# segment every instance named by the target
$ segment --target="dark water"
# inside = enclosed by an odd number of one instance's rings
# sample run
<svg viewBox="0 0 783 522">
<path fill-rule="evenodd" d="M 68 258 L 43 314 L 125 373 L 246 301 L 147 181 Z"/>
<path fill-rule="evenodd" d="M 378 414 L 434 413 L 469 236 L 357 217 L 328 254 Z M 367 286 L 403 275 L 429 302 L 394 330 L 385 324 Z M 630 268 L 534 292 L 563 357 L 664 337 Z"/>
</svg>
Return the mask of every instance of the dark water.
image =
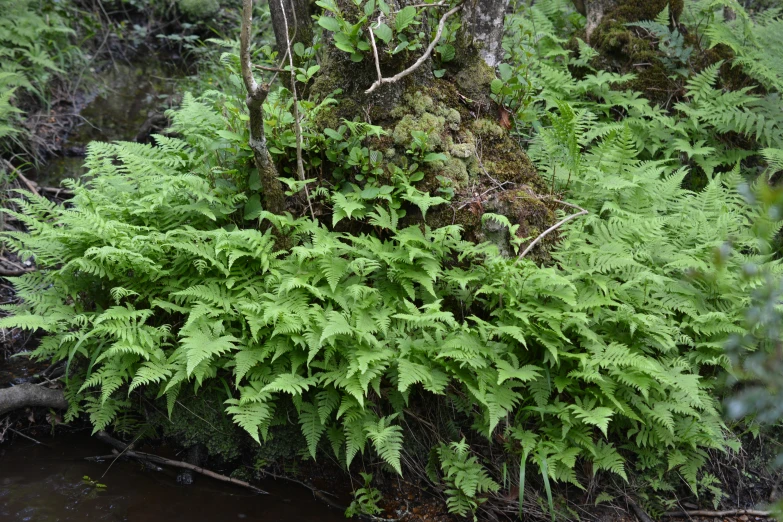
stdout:
<svg viewBox="0 0 783 522">
<path fill-rule="evenodd" d="M 66 151 L 81 150 L 92 141 L 132 140 L 152 112 L 161 112 L 170 105 L 170 98 L 177 91 L 176 82 L 185 76 L 185 70 L 181 65 L 164 56 L 154 54 L 132 63 L 116 62 L 93 76 L 94 84 L 89 102 L 81 112 L 82 121 L 66 140 L 62 148 Z M 41 185 L 58 187 L 63 179 L 80 177 L 84 172 L 82 156 L 67 154 L 63 157 L 53 158 L 38 170 L 37 180 Z"/>
<path fill-rule="evenodd" d="M 258 495 L 236 486 L 226 485 L 206 477 L 198 476 L 194 485 L 180 487 L 175 480 L 175 473 L 169 470 L 159 471 L 145 470 L 136 462 L 117 461 L 109 468 L 110 462 L 88 462 L 84 458 L 108 453 L 107 446 L 85 435 L 38 439 L 50 447 L 37 445 L 17 438 L 13 445 L 0 445 L 0 522 L 83 522 L 106 521 L 145 522 L 297 522 L 308 521 L 321 522 L 344 521 L 342 514 L 317 501 L 309 490 L 284 482 L 268 481 L 260 485 L 270 495 Z M 99 488 L 85 480 L 84 476 L 107 487 Z"/>
</svg>

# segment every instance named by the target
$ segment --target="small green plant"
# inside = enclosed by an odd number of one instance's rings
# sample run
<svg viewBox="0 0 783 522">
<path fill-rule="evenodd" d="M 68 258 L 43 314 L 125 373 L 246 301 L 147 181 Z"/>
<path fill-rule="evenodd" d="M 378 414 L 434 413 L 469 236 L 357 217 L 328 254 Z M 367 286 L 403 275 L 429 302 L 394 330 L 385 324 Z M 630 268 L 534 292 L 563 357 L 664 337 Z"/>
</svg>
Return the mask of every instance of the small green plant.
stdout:
<svg viewBox="0 0 783 522">
<path fill-rule="evenodd" d="M 430 136 L 428 132 L 417 130 L 411 130 L 411 141 L 410 148 L 406 152 L 413 157 L 424 163 L 430 163 L 446 161 L 448 158 L 445 154 L 430 152 L 432 147 L 429 142 Z"/>
<path fill-rule="evenodd" d="M 382 508 L 378 505 L 382 498 L 381 492 L 378 489 L 371 486 L 373 475 L 363 472 L 359 474 L 364 482 L 364 486 L 353 492 L 354 499 L 346 510 L 345 515 L 348 519 L 355 516 L 366 515 L 373 516 L 382 513 Z"/>
<path fill-rule="evenodd" d="M 88 486 L 97 490 L 103 490 L 107 488 L 105 484 L 98 482 L 87 475 L 82 477 L 83 483 Z"/>
<path fill-rule="evenodd" d="M 475 456 L 471 454 L 469 446 L 464 438 L 459 442 L 453 442 L 449 444 L 442 444 L 437 447 L 436 452 L 443 480 L 446 486 L 447 506 L 450 512 L 464 517 L 471 515 L 476 522 L 476 511 L 481 503 L 485 501 L 484 494 L 499 491 L 499 485 L 493 480 Z"/>
</svg>

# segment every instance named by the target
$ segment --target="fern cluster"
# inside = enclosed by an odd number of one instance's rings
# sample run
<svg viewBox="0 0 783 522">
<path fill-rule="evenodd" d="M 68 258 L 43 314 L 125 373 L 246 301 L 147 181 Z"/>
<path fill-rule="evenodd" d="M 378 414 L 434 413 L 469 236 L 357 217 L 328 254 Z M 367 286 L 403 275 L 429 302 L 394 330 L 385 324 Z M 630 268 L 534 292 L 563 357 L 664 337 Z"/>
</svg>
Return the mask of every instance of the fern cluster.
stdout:
<svg viewBox="0 0 783 522">
<path fill-rule="evenodd" d="M 730 365 L 723 347 L 731 335 L 743 333 L 750 293 L 761 281 L 742 272 L 749 263 L 777 276 L 781 268 L 765 249 L 780 226 L 772 223 L 761 236 L 753 226 L 759 211 L 744 201 L 742 160 L 759 153 L 771 164 L 780 161 L 780 111 L 772 106 L 777 93 L 725 92 L 717 87 L 719 63 L 689 78 L 684 97 L 671 114 L 632 93 L 615 89 L 629 76 L 595 71 L 576 79 L 568 65 L 588 66 L 592 50 L 584 43 L 573 56 L 563 48 L 561 0 L 540 1 L 512 21 L 509 57 L 527 62 L 524 100 L 496 85 L 498 99 L 514 99 L 518 122 L 534 122 L 529 156 L 587 214 L 564 227 L 551 267 L 499 256 L 497 246 L 464 241 L 459 227 L 400 226 L 398 210 L 402 201 L 426 210 L 446 202 L 415 189 L 415 169 L 393 171 L 390 184 L 351 190 L 318 189 L 333 206 L 332 220 L 269 214 L 261 206 L 250 163 L 240 101 L 213 93 L 199 101 L 188 94 L 172 118 L 178 138 L 157 136 L 155 145 L 94 143 L 89 146 L 85 179 L 67 182 L 75 196 L 66 208 L 22 192 L 12 213 L 29 231 L 5 233 L 2 240 L 24 258 L 33 257 L 41 270 L 12 280 L 23 303 L 5 308 L 12 313 L 0 326 L 47 331 L 35 356 L 67 362 L 69 420 L 85 412 L 97 430 L 107 428 L 138 392 L 159 398 L 171 413 L 184 389 L 223 391 L 226 413 L 259 444 L 293 411 L 312 458 L 327 450 L 348 468 L 360 455 L 373 454 L 392 472 L 403 473 L 406 438 L 402 425 L 416 400 L 439 400 L 468 421 L 470 436 L 503 441 L 504 469 L 518 471 L 520 492 L 528 466 L 536 466 L 545 478 L 585 488 L 577 463 L 589 463 L 591 471 L 628 479 L 631 472 L 643 472 L 654 489 L 671 488 L 667 477 L 676 472 L 696 491 L 714 481 L 700 472 L 710 450 L 732 447 L 715 395 L 716 377 Z M 499 488 L 492 466 L 465 440 L 436 446 L 429 473 L 446 485 L 451 511 L 468 515 Z M 348 122 L 310 145 L 374 174 L 374 159 L 360 147 L 373 127 Z M 270 97 L 268 130 L 281 145 L 286 139 L 286 98 Z M 683 188 L 683 180 L 693 168 L 705 173 L 705 188 L 697 192 Z M 726 135 L 743 134 L 765 149 L 738 148 Z M 343 221 L 364 232 L 340 232 L 336 225 Z M 375 497 L 367 484 L 361 502 L 371 504 Z M 320 105 L 306 106 L 306 123 Z M 734 255 L 723 256 L 730 241 Z"/>
<path fill-rule="evenodd" d="M 19 138 L 20 133 L 18 116 L 22 111 L 13 103 L 15 95 L 24 90 L 42 100 L 49 99 L 46 91 L 47 83 L 53 73 L 63 72 L 63 65 L 73 59 L 72 51 L 67 48 L 67 37 L 74 32 L 57 12 L 42 14 L 40 8 L 36 9 L 30 0 L 1 0 L 0 6 L 3 16 L 0 20 L 0 140 Z"/>
<path fill-rule="evenodd" d="M 48 332 L 35 355 L 69 362 L 70 418 L 86 411 L 97 430 L 107 427 L 135 390 L 154 390 L 172 409 L 183 387 L 201 388 L 214 379 L 227 379 L 226 412 L 258 442 L 265 438 L 283 400 L 292 402 L 312 457 L 324 442 L 348 467 L 358 454 L 373 450 L 392 470 L 402 473 L 403 430 L 398 422 L 413 394 L 442 396 L 473 418 L 475 431 L 488 437 L 500 430 L 512 440 L 533 440 L 530 454 L 544 460 L 551 478 L 580 484 L 574 468 L 578 457 L 592 462 L 594 467 L 626 477 L 629 456 L 633 467 L 663 471 L 677 468 L 694 485 L 707 449 L 725 447 L 723 428 L 711 390 L 710 370 L 727 364 L 721 348 L 727 335 L 740 329 L 749 282 L 736 275 L 747 258 L 762 262 L 749 235 L 752 214 L 737 193 L 737 173 L 715 177 L 706 191 L 696 194 L 679 188 L 684 172 L 659 161 L 640 161 L 630 130 L 611 132 L 581 159 L 577 193 L 591 215 L 571 228 L 556 257 L 558 265 L 547 268 L 499 257 L 495 247 L 462 241 L 459 227 L 399 229 L 382 204 L 370 216 L 379 234 L 344 235 L 308 219 L 259 213 L 260 227 L 245 219 L 244 204 L 248 199 L 202 138 L 222 132 L 222 116 L 189 97 L 183 112 L 198 114 L 201 131 L 189 140 L 157 136 L 157 146 L 123 143 L 90 145 L 86 180 L 69 182 L 75 196 L 67 209 L 29 194 L 17 200 L 28 233 L 7 233 L 4 241 L 24 257 L 33 256 L 41 269 L 13 281 L 23 301 L 1 324 Z M 745 248 L 715 280 L 698 276 L 712 266 L 713 252 L 728 236 Z M 289 236 L 291 251 L 276 250 L 268 222 Z M 577 127 L 579 115 L 562 105 L 559 127 Z M 521 454 L 523 446 L 509 443 L 508 452 Z"/>
</svg>

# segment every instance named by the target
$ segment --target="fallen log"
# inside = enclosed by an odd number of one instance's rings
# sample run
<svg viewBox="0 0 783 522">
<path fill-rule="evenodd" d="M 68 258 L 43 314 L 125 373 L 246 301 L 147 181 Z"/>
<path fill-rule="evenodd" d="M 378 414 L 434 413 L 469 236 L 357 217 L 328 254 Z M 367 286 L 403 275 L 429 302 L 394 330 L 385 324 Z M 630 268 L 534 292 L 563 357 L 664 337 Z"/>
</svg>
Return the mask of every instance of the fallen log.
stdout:
<svg viewBox="0 0 783 522">
<path fill-rule="evenodd" d="M 59 409 L 66 409 L 68 405 L 62 390 L 52 389 L 37 385 L 27 383 L 21 385 L 0 389 L 0 415 L 4 414 L 13 410 L 26 407 L 45 407 Z"/>
<path fill-rule="evenodd" d="M 152 454 L 144 452 L 135 451 L 132 444 L 128 445 L 112 437 L 104 431 L 100 431 L 96 434 L 96 438 L 112 446 L 121 452 L 115 458 L 123 456 L 166 466 L 189 470 L 217 480 L 241 486 L 252 490 L 260 494 L 267 494 L 269 493 L 245 481 L 219 474 L 201 467 L 185 462 L 172 460 Z"/>
</svg>

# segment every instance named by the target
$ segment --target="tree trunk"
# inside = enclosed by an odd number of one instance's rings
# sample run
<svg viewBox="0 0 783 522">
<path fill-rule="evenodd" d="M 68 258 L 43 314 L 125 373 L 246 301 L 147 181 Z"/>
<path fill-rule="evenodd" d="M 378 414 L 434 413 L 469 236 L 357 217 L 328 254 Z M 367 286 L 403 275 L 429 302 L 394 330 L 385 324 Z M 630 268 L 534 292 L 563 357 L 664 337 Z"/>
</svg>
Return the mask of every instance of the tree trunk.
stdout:
<svg viewBox="0 0 783 522">
<path fill-rule="evenodd" d="M 257 83 L 254 76 L 252 63 L 250 57 L 250 36 L 252 24 L 253 0 L 243 0 L 242 22 L 240 39 L 241 53 L 241 65 L 243 80 L 248 93 L 246 101 L 249 111 L 249 117 L 250 137 L 249 144 L 253 152 L 262 190 L 262 198 L 264 209 L 275 214 L 281 214 L 285 209 L 285 198 L 275 165 L 267 148 L 264 126 L 263 104 L 269 92 L 269 85 Z"/>
<path fill-rule="evenodd" d="M 463 48 L 473 47 L 488 66 L 495 67 L 503 58 L 502 40 L 504 31 L 504 19 L 508 4 L 508 0 L 469 0 L 463 5 L 462 24 L 460 37 Z"/>
<path fill-rule="evenodd" d="M 309 0 L 268 0 L 275 36 L 279 60 L 285 55 L 287 48 L 287 43 L 285 27 L 287 23 L 292 48 L 297 43 L 303 44 L 306 48 L 312 45 L 313 37 L 312 21 Z M 282 75 L 280 79 L 290 87 L 290 76 Z M 299 67 L 301 59 L 298 55 L 294 54 L 293 59 L 295 65 Z M 287 59 L 283 63 L 288 63 Z"/>
<path fill-rule="evenodd" d="M 371 37 L 370 27 L 379 21 L 380 14 L 377 10 L 364 25 L 361 33 L 373 46 L 358 63 L 351 59 L 351 55 L 335 46 L 330 33 L 326 32 L 320 71 L 307 93 L 317 102 L 339 90 L 338 105 L 322 110 L 312 124 L 318 133 L 327 128 L 338 129 L 344 120 L 369 122 L 386 130 L 385 136 L 365 140 L 364 146 L 383 154 L 383 164 L 405 164 L 414 132 L 426 132 L 429 137 L 429 151 L 441 155 L 446 160 L 418 166 L 425 176 L 416 186 L 436 197 L 445 186 L 454 191 L 451 204 L 432 209 L 426 216 L 426 224 L 435 227 L 454 224 L 462 224 L 465 237 L 478 241 L 491 240 L 505 253 L 510 253 L 508 229 L 490 222 L 482 223 L 481 215 L 486 212 L 502 214 L 520 225 L 518 234 L 534 238 L 554 222 L 553 205 L 537 196 L 548 191 L 536 173 L 525 153 L 498 122 L 502 113 L 490 97 L 492 81 L 496 78 L 495 67 L 502 59 L 503 22 L 509 0 L 467 0 L 461 4 L 448 1 L 423 7 L 421 0 L 387 0 L 392 12 L 383 21 L 393 28 L 396 13 L 407 6 L 417 6 L 421 32 L 425 35 L 421 47 L 414 52 L 390 53 L 397 42 L 386 43 Z M 453 45 L 457 53 L 452 61 L 442 64 L 434 50 L 443 29 L 461 20 Z M 284 54 L 286 18 L 292 31 L 293 5 L 284 3 L 287 12 L 274 23 L 279 56 Z M 335 0 L 343 18 L 351 24 L 357 23 L 366 13 L 351 0 Z M 425 217 L 413 206 L 399 225 L 420 223 Z M 556 239 L 554 234 L 537 246 L 531 257 L 541 257 Z M 334 185 L 326 164 L 324 184 Z M 297 13 L 296 21 L 300 24 L 310 18 Z M 434 68 L 442 69 L 444 73 L 439 79 L 433 73 Z M 297 25 L 296 34 L 307 30 Z M 349 180 L 361 186 L 363 181 Z"/>
<path fill-rule="evenodd" d="M 572 0 L 577 10 L 587 18 L 586 30 L 587 40 L 591 41 L 592 33 L 606 20 L 617 23 L 628 23 L 646 20 L 651 20 L 668 5 L 670 9 L 670 14 L 676 21 L 683 10 L 683 0 Z"/>
</svg>

